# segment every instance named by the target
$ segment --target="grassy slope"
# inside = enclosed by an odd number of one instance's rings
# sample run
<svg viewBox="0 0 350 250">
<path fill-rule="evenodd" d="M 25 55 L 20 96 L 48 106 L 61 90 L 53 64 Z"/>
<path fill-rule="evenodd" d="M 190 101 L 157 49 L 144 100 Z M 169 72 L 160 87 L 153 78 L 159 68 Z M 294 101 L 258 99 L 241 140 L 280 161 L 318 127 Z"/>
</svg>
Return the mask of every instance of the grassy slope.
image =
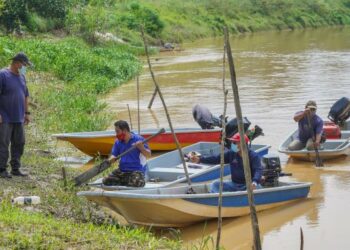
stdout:
<svg viewBox="0 0 350 250">
<path fill-rule="evenodd" d="M 22 39 L 7 37 L 0 37 L 0 66 L 5 66 L 12 54 L 20 50 L 27 52 L 36 65 L 34 71 L 28 73 L 28 81 L 33 102 L 34 120 L 27 132 L 27 140 L 26 153 L 23 160 L 24 168 L 30 171 L 31 176 L 23 181 L 17 178 L 11 181 L 0 179 L 0 196 L 5 200 L 0 207 L 0 248 L 69 248 L 108 248 L 115 243 L 119 248 L 135 246 L 140 249 L 149 248 L 179 248 L 179 242 L 157 240 L 148 232 L 116 226 L 110 227 L 97 226 L 104 222 L 115 223 L 96 206 L 74 195 L 80 190 L 69 186 L 66 191 L 62 185 L 60 164 L 49 157 L 39 155 L 35 149 L 49 149 L 47 132 L 77 131 L 103 129 L 110 120 L 103 105 L 98 103 L 99 96 L 131 78 L 141 70 L 141 66 L 136 56 L 141 52 L 133 47 L 122 45 L 100 44 L 92 47 L 79 38 L 68 37 L 63 39 L 39 36 Z M 270 29 L 298 28 L 350 23 L 350 0 L 312 0 L 308 1 L 274 0 L 269 1 L 255 0 L 193 0 L 189 1 L 145 0 L 140 2 L 142 6 L 156 10 L 165 26 L 163 32 L 152 40 L 177 41 L 221 34 L 222 24 L 227 24 L 232 32 L 249 32 Z M 128 29 L 118 18 L 128 13 L 129 1 L 104 1 L 105 5 L 101 6 L 101 1 L 89 1 L 98 4 L 72 9 L 68 17 L 66 29 L 73 35 L 91 35 L 95 30 L 114 33 L 118 37 L 128 38 L 132 43 L 140 45 L 140 39 L 137 30 Z M 28 212 L 10 207 L 7 202 L 12 198 L 19 195 L 39 195 L 43 202 L 35 208 L 36 213 Z M 75 175 L 76 171 L 68 170 L 69 177 Z M 38 225 L 36 232 L 31 228 L 34 224 Z M 91 221 L 95 224 L 84 224 Z"/>
<path fill-rule="evenodd" d="M 35 65 L 34 72 L 47 72 L 56 77 L 40 84 L 35 84 L 36 75 L 29 76 L 28 79 L 33 101 L 39 106 L 41 119 L 38 119 L 45 130 L 49 132 L 58 131 L 70 131 L 93 130 L 104 129 L 108 120 L 105 113 L 101 112 L 105 106 L 98 103 L 98 95 L 108 92 L 111 89 L 130 79 L 139 72 L 141 66 L 135 54 L 137 51 L 126 46 L 102 46 L 90 47 L 84 41 L 74 38 L 67 38 L 60 40 L 34 38 L 20 39 L 4 37 L 0 38 L 0 56 L 4 59 L 1 63 L 5 66 L 9 61 L 8 59 L 17 51 L 25 51 L 28 55 Z"/>
<path fill-rule="evenodd" d="M 91 34 L 91 30 L 98 30 L 104 32 L 109 32 L 138 44 L 140 43 L 136 28 L 131 30 L 127 28 L 130 23 L 126 17 L 130 16 L 132 4 L 137 3 L 144 8 L 155 10 L 164 26 L 164 30 L 152 38 L 165 41 L 179 42 L 185 40 L 222 34 L 222 28 L 224 24 L 228 26 L 231 32 L 237 33 L 250 32 L 273 29 L 289 29 L 335 25 L 350 25 L 350 0 L 344 0 L 263 0 L 192 0 L 184 1 L 162 0 L 135 0 L 133 1 L 91 1 L 89 6 L 74 9 L 69 13 L 66 29 L 72 32 L 83 32 Z M 83 13 L 85 18 L 77 18 Z"/>
</svg>

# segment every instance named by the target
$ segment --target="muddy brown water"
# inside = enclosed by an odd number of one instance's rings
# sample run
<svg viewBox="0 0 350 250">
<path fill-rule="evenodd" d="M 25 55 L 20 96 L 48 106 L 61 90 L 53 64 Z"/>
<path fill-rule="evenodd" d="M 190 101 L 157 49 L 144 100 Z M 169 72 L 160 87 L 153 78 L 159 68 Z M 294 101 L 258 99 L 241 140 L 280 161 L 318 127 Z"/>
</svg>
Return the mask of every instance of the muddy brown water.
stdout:
<svg viewBox="0 0 350 250">
<path fill-rule="evenodd" d="M 350 28 L 327 28 L 314 30 L 269 32 L 232 37 L 231 39 L 243 114 L 249 118 L 253 125 L 258 123 L 263 129 L 266 136 L 257 138 L 255 142 L 270 144 L 272 152 L 276 152 L 279 145 L 290 132 L 296 128 L 296 124 L 291 120 L 294 112 L 302 109 L 308 99 L 317 100 L 319 114 L 326 119 L 330 106 L 342 96 L 350 97 Z M 300 239 L 300 228 L 303 228 L 305 249 L 349 249 L 350 223 L 350 157 L 326 162 L 326 167 L 322 169 L 313 168 L 313 163 L 294 161 L 279 153 L 285 172 L 293 172 L 293 177 L 284 177 L 284 180 L 305 181 L 314 183 L 308 199 L 286 206 L 258 213 L 263 249 L 299 249 Z M 223 38 L 212 38 L 183 45 L 184 51 L 162 53 L 151 58 L 153 68 L 167 104 L 174 127 L 199 127 L 192 118 L 191 109 L 194 104 L 202 104 L 208 107 L 214 114 L 219 115 L 223 109 L 222 72 Z M 168 127 L 166 117 L 160 100 L 157 96 L 151 110 L 146 109 L 154 88 L 146 63 L 140 79 L 140 98 L 141 128 L 153 128 Z M 223 219 L 222 245 L 227 249 L 251 249 L 252 237 L 249 215 L 235 219 Z M 111 112 L 115 113 L 115 119 L 129 119 L 127 108 L 128 103 L 131 110 L 133 127 L 137 129 L 137 105 L 136 82 L 133 80 L 108 95 L 105 100 L 108 104 Z M 214 220 L 181 229 L 181 237 L 186 244 L 200 241 L 209 235 L 216 239 L 217 222 Z M 229 89 L 228 115 L 233 118 L 235 114 L 229 72 L 226 73 L 226 85 Z"/>
</svg>

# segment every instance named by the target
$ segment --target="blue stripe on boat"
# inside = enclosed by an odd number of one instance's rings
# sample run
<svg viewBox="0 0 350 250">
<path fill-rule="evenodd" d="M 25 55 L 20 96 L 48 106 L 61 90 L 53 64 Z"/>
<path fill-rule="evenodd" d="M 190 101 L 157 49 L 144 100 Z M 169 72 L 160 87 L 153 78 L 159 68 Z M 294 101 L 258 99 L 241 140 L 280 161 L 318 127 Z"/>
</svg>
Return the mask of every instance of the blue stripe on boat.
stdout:
<svg viewBox="0 0 350 250">
<path fill-rule="evenodd" d="M 255 205 L 261 205 L 292 200 L 300 198 L 305 198 L 309 192 L 310 188 L 309 186 L 295 189 L 282 190 L 270 192 L 258 193 L 254 193 Z M 222 207 L 242 207 L 249 206 L 248 200 L 248 196 L 245 194 L 237 196 L 225 197 L 223 200 Z M 184 200 L 195 203 L 211 206 L 218 206 L 218 197 L 210 197 L 208 198 L 198 198 L 184 199 Z"/>
</svg>

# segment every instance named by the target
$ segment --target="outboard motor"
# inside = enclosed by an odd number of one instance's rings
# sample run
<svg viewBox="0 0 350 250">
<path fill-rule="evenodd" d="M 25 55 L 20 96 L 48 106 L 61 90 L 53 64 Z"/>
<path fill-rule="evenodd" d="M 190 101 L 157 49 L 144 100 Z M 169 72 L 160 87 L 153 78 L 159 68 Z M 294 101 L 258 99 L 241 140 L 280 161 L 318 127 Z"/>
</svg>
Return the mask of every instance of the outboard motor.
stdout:
<svg viewBox="0 0 350 250">
<path fill-rule="evenodd" d="M 340 125 L 340 126 L 344 124 L 344 123 L 350 116 L 350 101 L 348 98 L 344 97 L 342 97 L 342 98 L 336 101 L 331 108 L 328 115 L 328 118 L 336 124 Z"/>
<path fill-rule="evenodd" d="M 222 117 L 219 118 L 213 115 L 209 110 L 209 109 L 204 106 L 197 104 L 192 109 L 192 114 L 195 121 L 199 124 L 202 129 L 212 129 L 215 127 L 222 127 L 221 118 Z"/>
<path fill-rule="evenodd" d="M 281 167 L 280 160 L 277 154 L 276 154 L 271 153 L 267 154 L 262 157 L 263 177 L 262 185 L 265 187 L 271 187 L 278 186 L 279 180 L 279 178 L 281 174 Z"/>
</svg>

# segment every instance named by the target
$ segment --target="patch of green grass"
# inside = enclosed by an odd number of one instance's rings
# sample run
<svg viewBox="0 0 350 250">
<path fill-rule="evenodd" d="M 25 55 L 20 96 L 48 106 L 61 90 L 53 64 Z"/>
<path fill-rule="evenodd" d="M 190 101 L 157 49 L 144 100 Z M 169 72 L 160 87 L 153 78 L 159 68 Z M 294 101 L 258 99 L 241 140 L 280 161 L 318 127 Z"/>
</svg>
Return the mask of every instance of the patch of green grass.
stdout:
<svg viewBox="0 0 350 250">
<path fill-rule="evenodd" d="M 141 228 L 118 227 L 114 225 L 95 225 L 91 223 L 78 223 L 69 219 L 62 219 L 58 220 L 51 216 L 45 216 L 41 213 L 30 211 L 23 211 L 22 209 L 12 206 L 6 202 L 0 203 L 0 247 L 3 249 L 95 249 L 180 249 L 181 243 L 168 240 L 164 238 L 157 239 L 154 235 Z"/>
<path fill-rule="evenodd" d="M 39 72 L 48 72 L 61 81 L 57 86 L 57 81 L 53 82 L 48 82 L 41 81 L 39 86 L 32 86 L 30 76 L 28 79 L 30 90 L 36 91 L 34 97 L 39 107 L 49 111 L 43 121 L 43 126 L 48 132 L 101 130 L 105 128 L 108 122 L 107 113 L 104 113 L 105 104 L 98 102 L 98 96 L 107 92 L 134 77 L 141 69 L 141 65 L 136 56 L 139 50 L 135 48 L 131 48 L 125 45 L 118 46 L 106 44 L 103 46 L 91 47 L 80 39 L 74 38 L 66 38 L 62 40 L 44 39 L 31 38 L 21 39 L 6 37 L 0 37 L 0 57 L 8 60 L 2 61 L 3 66 L 9 62 L 9 58 L 18 51 L 25 51 L 28 55 L 35 65 L 34 71 Z"/>
</svg>

